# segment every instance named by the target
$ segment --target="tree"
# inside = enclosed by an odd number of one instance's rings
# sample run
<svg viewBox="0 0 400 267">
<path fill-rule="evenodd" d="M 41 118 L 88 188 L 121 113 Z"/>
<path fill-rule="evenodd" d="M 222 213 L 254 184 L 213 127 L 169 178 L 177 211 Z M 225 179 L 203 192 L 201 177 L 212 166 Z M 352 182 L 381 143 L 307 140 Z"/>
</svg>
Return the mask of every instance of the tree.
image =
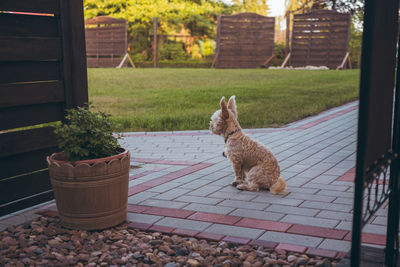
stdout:
<svg viewBox="0 0 400 267">
<path fill-rule="evenodd" d="M 303 13 L 308 11 L 312 9 L 326 9 L 335 10 L 339 12 L 345 13 L 349 13 L 353 15 L 358 12 L 362 10 L 363 6 L 363 0 L 355 0 L 351 1 L 347 0 L 285 0 L 286 10 L 294 13 Z"/>
<path fill-rule="evenodd" d="M 325 5 L 328 9 L 336 10 L 336 11 L 344 13 L 349 13 L 353 15 L 363 9 L 363 1 L 361 0 L 355 0 L 351 1 L 347 0 L 317 0 L 319 1 L 314 1 Z"/>
<path fill-rule="evenodd" d="M 312 6 L 314 1 L 312 0 L 285 0 L 286 12 L 287 14 L 288 12 L 293 14 L 298 13 L 303 13 L 311 9 Z"/>
<path fill-rule="evenodd" d="M 347 0 L 286 0 L 285 3 L 286 7 L 286 11 L 297 13 L 303 13 L 312 9 L 326 9 L 335 10 L 339 12 L 345 13 L 349 13 L 352 15 L 362 10 L 363 6 L 363 0 L 355 0 L 351 1 Z"/>
<path fill-rule="evenodd" d="M 239 8 L 241 12 L 251 12 L 266 16 L 268 13 L 269 9 L 267 4 L 267 0 L 234 0 L 233 3 Z"/>
</svg>

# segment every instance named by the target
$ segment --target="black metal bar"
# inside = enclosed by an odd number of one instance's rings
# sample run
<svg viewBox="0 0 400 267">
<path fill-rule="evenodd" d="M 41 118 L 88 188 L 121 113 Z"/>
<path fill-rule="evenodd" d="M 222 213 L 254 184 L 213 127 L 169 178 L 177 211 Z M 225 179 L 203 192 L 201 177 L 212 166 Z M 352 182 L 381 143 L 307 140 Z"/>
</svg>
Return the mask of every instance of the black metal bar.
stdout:
<svg viewBox="0 0 400 267">
<path fill-rule="evenodd" d="M 388 216 L 386 240 L 386 247 L 385 264 L 388 266 L 395 266 L 398 259 L 399 239 L 398 235 L 399 233 L 399 206 L 400 196 L 399 198 L 400 191 L 399 187 L 400 171 L 399 164 L 400 164 L 398 156 L 400 152 L 400 109 L 399 105 L 400 97 L 400 58 L 398 55 L 397 60 L 397 69 L 395 93 L 394 113 L 393 134 L 393 144 L 392 142 L 393 152 L 395 157 L 391 165 L 390 182 L 389 186 L 391 191 L 389 198 Z M 398 38 L 398 43 L 400 46 L 400 38 Z"/>
<path fill-rule="evenodd" d="M 372 50 L 371 43 L 374 20 L 374 0 L 366 0 L 364 8 L 364 19 L 362 44 L 362 53 L 361 62 L 362 62 L 360 78 L 360 100 L 359 107 L 358 130 L 357 156 L 356 163 L 355 187 L 354 200 L 354 209 L 353 216 L 351 258 L 351 267 L 359 267 L 361 249 L 361 227 L 363 199 L 365 166 L 364 156 L 366 151 L 367 139 L 366 135 L 368 127 L 368 112 L 369 94 L 370 86 L 369 81 L 371 58 Z"/>
<path fill-rule="evenodd" d="M 367 172 L 364 176 L 364 184 L 366 188 L 365 197 L 363 201 L 366 202 L 366 207 L 363 215 L 362 216 L 360 227 L 363 228 L 365 225 L 374 214 L 385 202 L 389 198 L 390 192 L 390 188 L 386 186 L 386 182 L 388 178 L 390 165 L 393 159 L 392 151 L 388 151 L 381 159 L 377 160 L 373 166 L 369 166 Z M 371 198 L 373 192 L 375 197 Z"/>
</svg>

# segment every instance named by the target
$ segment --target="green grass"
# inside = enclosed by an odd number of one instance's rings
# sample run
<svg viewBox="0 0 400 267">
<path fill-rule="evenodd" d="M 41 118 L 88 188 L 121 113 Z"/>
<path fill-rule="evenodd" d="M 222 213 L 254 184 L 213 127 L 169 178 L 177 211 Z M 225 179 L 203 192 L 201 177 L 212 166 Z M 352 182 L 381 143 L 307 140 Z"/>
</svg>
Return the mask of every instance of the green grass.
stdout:
<svg viewBox="0 0 400 267">
<path fill-rule="evenodd" d="M 228 98 L 232 95 L 236 95 L 240 123 L 243 128 L 276 127 L 292 122 L 353 100 L 358 98 L 359 70 L 328 71 L 250 69 L 225 70 L 217 69 L 127 69 L 89 69 L 88 73 L 89 87 L 89 99 L 99 109 L 111 114 L 113 120 L 121 124 L 123 131 L 151 131 L 208 129 L 210 117 L 219 107 L 219 101 L 222 96 Z"/>
</svg>

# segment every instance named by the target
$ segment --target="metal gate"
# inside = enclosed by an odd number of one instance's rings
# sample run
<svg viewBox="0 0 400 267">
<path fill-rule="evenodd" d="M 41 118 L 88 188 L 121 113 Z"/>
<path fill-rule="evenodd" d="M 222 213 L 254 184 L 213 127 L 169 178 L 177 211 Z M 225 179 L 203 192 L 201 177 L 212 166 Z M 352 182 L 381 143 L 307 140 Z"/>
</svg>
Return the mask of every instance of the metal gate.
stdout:
<svg viewBox="0 0 400 267">
<path fill-rule="evenodd" d="M 52 127 L 42 125 L 51 122 L 63 120 L 65 109 L 80 105 L 87 101 L 88 97 L 83 16 L 83 0 L 0 0 L 0 216 L 51 199 L 52 193 L 45 157 L 57 149 Z"/>
<path fill-rule="evenodd" d="M 395 266 L 398 261 L 399 240 L 398 236 L 399 230 L 399 174 L 400 130 L 399 117 L 400 72 L 397 66 L 397 83 L 396 79 L 396 62 L 398 67 L 400 63 L 396 59 L 398 47 L 398 20 L 399 0 L 384 1 L 366 0 L 365 7 L 360 92 L 356 177 L 354 201 L 354 209 L 351 256 L 351 266 L 363 266 L 367 263 L 360 263 L 361 254 L 368 256 L 361 244 L 362 228 L 378 209 L 389 202 L 386 246 L 384 259 L 386 266 Z"/>
</svg>

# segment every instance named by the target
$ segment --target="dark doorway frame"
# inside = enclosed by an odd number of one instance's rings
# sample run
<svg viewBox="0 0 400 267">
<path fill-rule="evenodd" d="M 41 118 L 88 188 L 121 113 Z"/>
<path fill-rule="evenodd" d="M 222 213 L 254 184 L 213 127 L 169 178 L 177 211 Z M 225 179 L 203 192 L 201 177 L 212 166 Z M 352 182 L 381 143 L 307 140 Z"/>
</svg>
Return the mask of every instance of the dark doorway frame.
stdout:
<svg viewBox="0 0 400 267">
<path fill-rule="evenodd" d="M 362 229 L 375 212 L 386 203 L 389 202 L 386 246 L 385 251 L 385 266 L 397 266 L 399 245 L 399 180 L 400 125 L 399 120 L 400 114 L 399 106 L 400 80 L 399 62 L 396 58 L 398 51 L 398 18 L 399 2 L 395 0 L 382 1 L 366 0 L 364 10 L 364 25 L 362 51 L 362 59 L 360 82 L 360 97 L 358 131 L 357 158 L 355 187 L 351 258 L 350 262 L 352 267 L 363 266 L 360 262 L 364 253 L 361 244 Z"/>
</svg>

